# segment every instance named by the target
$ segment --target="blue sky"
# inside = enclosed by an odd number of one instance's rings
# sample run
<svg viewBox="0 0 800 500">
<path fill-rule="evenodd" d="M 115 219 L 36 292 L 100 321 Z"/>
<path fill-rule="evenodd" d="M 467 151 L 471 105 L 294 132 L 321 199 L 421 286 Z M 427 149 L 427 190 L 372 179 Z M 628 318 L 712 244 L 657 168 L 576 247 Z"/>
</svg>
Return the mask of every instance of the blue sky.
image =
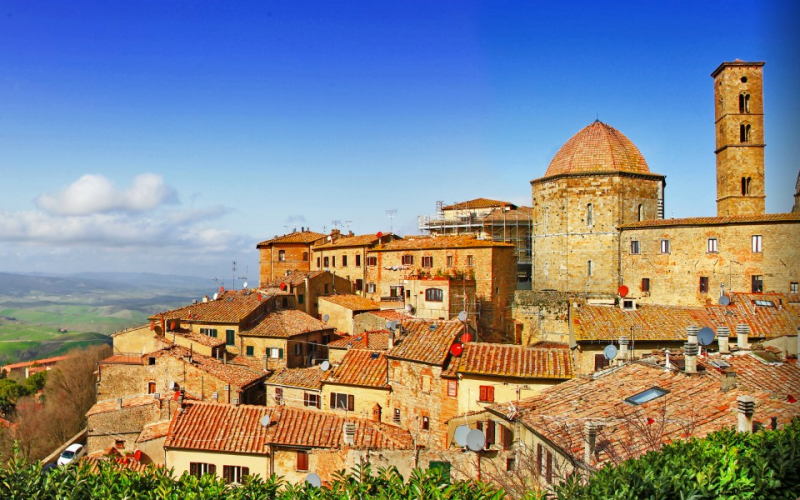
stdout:
<svg viewBox="0 0 800 500">
<path fill-rule="evenodd" d="M 231 261 L 237 261 L 237 273 L 257 279 L 257 242 L 303 225 L 322 232 L 339 219 L 357 233 L 393 230 L 405 234 L 416 233 L 416 216 L 433 213 L 436 201 L 454 202 L 482 196 L 530 205 L 530 180 L 541 176 L 561 145 L 596 118 L 618 128 L 640 148 L 653 172 L 667 175 L 666 216 L 679 217 L 716 214 L 712 72 L 723 60 L 765 60 L 765 117 L 768 213 L 789 210 L 800 163 L 798 35 L 792 32 L 799 10 L 789 2 L 702 2 L 312 1 L 55 1 L 3 0 L 0 4 L 0 272 L 133 271 L 231 278 Z"/>
</svg>

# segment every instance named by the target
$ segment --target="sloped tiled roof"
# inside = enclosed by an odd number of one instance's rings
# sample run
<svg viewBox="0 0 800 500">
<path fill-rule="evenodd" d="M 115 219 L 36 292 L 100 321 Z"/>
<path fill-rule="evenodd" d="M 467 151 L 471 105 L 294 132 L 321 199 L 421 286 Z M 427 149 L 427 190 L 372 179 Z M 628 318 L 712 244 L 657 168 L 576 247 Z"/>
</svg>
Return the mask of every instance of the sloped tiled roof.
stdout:
<svg viewBox="0 0 800 500">
<path fill-rule="evenodd" d="M 266 384 L 271 385 L 277 385 L 304 388 L 304 389 L 321 390 L 321 379 L 327 374 L 318 366 L 313 366 L 304 368 L 283 368 L 279 370 L 266 380 Z"/>
<path fill-rule="evenodd" d="M 295 232 L 280 236 L 277 236 L 271 239 L 263 241 L 257 244 L 257 248 L 268 246 L 278 243 L 301 243 L 310 244 L 326 237 L 325 234 L 308 231 L 304 231 L 300 232 L 296 231 Z"/>
<path fill-rule="evenodd" d="M 735 293 L 730 295 L 732 303 L 727 306 L 715 305 L 704 306 L 715 331 L 717 326 L 729 326 L 732 335 L 736 335 L 736 324 L 746 324 L 750 326 L 750 332 L 749 337 L 760 338 L 771 338 L 789 335 L 796 335 L 798 327 L 800 327 L 800 306 L 787 303 L 786 296 L 782 294 L 739 294 Z M 755 300 L 771 301 L 775 307 L 760 306 L 754 303 Z"/>
<path fill-rule="evenodd" d="M 646 220 L 620 225 L 619 229 L 631 229 L 657 227 L 684 226 L 704 226 L 727 225 L 768 223 L 775 222 L 800 222 L 800 213 L 778 213 L 776 214 L 761 214 L 739 215 L 716 217 L 701 217 L 658 219 Z"/>
<path fill-rule="evenodd" d="M 239 331 L 239 336 L 249 336 L 279 338 L 286 338 L 305 333 L 326 330 L 333 330 L 331 326 L 315 318 L 304 312 L 293 309 L 288 309 L 272 312 L 267 315 L 253 327 Z"/>
<path fill-rule="evenodd" d="M 457 320 L 432 322 L 421 320 L 407 320 L 402 323 L 402 328 L 405 332 L 403 337 L 394 348 L 387 353 L 387 357 L 435 365 L 444 365 L 448 355 L 450 347 L 456 338 L 464 329 L 464 324 Z"/>
<path fill-rule="evenodd" d="M 365 332 L 355 335 L 348 335 L 329 343 L 327 347 L 335 349 L 358 349 L 381 350 L 387 350 L 390 332 L 386 330 L 376 330 Z M 369 345 L 365 344 L 369 341 Z"/>
<path fill-rule="evenodd" d="M 2 366 L 2 370 L 6 371 L 21 368 L 38 366 L 54 364 L 58 362 L 62 361 L 68 358 L 68 356 L 58 356 L 49 358 L 28 361 L 9 364 Z"/>
<path fill-rule="evenodd" d="M 365 297 L 352 294 L 341 294 L 337 295 L 320 296 L 318 300 L 323 300 L 340 306 L 353 311 L 376 311 L 380 310 L 381 304 Z"/>
<path fill-rule="evenodd" d="M 401 321 L 406 319 L 410 319 L 413 317 L 400 311 L 383 309 L 380 311 L 371 311 L 364 314 L 371 314 L 382 318 L 387 321 Z"/>
<path fill-rule="evenodd" d="M 183 410 L 176 413 L 172 420 L 169 433 L 164 445 L 165 448 L 189 449 L 209 451 L 266 455 L 266 440 L 268 428 L 261 425 L 261 421 L 264 416 L 273 414 L 275 409 L 263 406 L 246 405 L 234 406 L 233 405 L 193 402 L 187 404 Z"/>
<path fill-rule="evenodd" d="M 372 234 L 369 234 L 353 236 L 344 236 L 339 238 L 332 242 L 327 242 L 318 244 L 314 248 L 315 251 L 341 248 L 371 246 L 377 243 L 381 240 L 385 241 L 391 239 L 398 238 L 400 237 L 390 233 L 384 234 L 378 237 L 376 232 Z"/>
<path fill-rule="evenodd" d="M 753 396 L 756 401 L 755 420 L 769 427 L 770 417 L 777 417 L 779 426 L 787 424 L 792 418 L 800 415 L 800 402 L 788 403 L 784 393 L 774 393 L 740 380 L 737 387 L 726 392 L 721 391 L 722 373 L 701 358 L 698 362 L 699 374 L 689 375 L 651 363 L 639 362 L 601 372 L 594 377 L 580 377 L 546 389 L 531 397 L 515 403 L 516 420 L 554 443 L 576 459 L 582 462 L 585 442 L 583 435 L 585 423 L 592 422 L 603 426 L 598 430 L 596 462 L 592 465 L 602 466 L 614 457 L 634 457 L 651 449 L 648 439 L 655 439 L 662 444 L 691 437 L 702 437 L 714 431 L 737 426 L 737 395 Z M 631 405 L 624 400 L 655 387 L 669 391 L 664 395 L 639 405 Z M 786 364 L 787 377 L 792 377 L 795 387 L 800 376 L 797 366 Z M 496 405 L 491 411 L 503 416 L 508 414 L 510 405 Z M 769 366 L 763 364 L 762 370 L 771 370 Z"/>
<path fill-rule="evenodd" d="M 463 345 L 463 351 L 461 355 L 450 362 L 451 366 L 457 373 L 505 377 L 526 378 L 564 379 L 573 378 L 575 374 L 573 359 L 570 350 L 560 349 L 540 349 L 508 344 L 468 343 Z"/>
<path fill-rule="evenodd" d="M 355 423 L 354 445 L 350 448 L 361 449 L 409 450 L 414 448 L 413 439 L 408 431 L 394 426 L 360 418 L 346 417 L 332 413 L 283 406 L 277 409 L 275 428 L 269 435 L 270 443 L 278 445 L 318 448 L 343 448 L 343 428 L 345 421 Z"/>
<path fill-rule="evenodd" d="M 136 441 L 137 443 L 144 442 L 168 436 L 168 433 L 171 421 L 166 419 L 165 421 L 157 422 L 145 425 L 142 430 Z"/>
<path fill-rule="evenodd" d="M 223 381 L 241 388 L 245 388 L 264 379 L 265 374 L 250 367 L 237 364 L 225 363 L 221 360 L 196 353 L 182 347 L 174 346 L 151 353 L 146 354 L 142 357 L 149 357 L 170 356 L 181 360 L 187 364 L 190 354 L 192 361 L 191 366 L 207 373 Z"/>
<path fill-rule="evenodd" d="M 261 284 L 261 289 L 269 289 L 278 288 L 279 290 L 281 284 L 292 285 L 297 286 L 304 283 L 306 278 L 311 279 L 315 278 L 326 273 L 324 270 L 310 271 L 301 271 L 295 270 L 284 276 L 278 277 L 266 283 Z"/>
<path fill-rule="evenodd" d="M 141 395 L 122 398 L 122 409 L 126 409 L 131 408 L 150 405 L 160 405 L 160 400 L 155 398 L 152 394 L 148 395 Z M 86 414 L 87 417 L 103 413 L 118 411 L 118 401 L 116 398 L 97 402 L 90 408 Z"/>
<path fill-rule="evenodd" d="M 623 172 L 649 174 L 650 171 L 644 158 L 636 146 L 623 134 L 611 126 L 596 120 L 573 136 L 562 146 L 549 165 L 545 173 L 544 178 L 564 174 L 575 174 L 605 172 Z"/>
<path fill-rule="evenodd" d="M 243 291 L 224 291 L 217 300 L 206 301 L 150 316 L 149 320 L 158 322 L 163 319 L 169 320 L 173 319 L 186 320 L 198 323 L 216 323 L 233 324 L 241 322 L 262 305 L 265 298 L 262 294 L 249 290 Z"/>
<path fill-rule="evenodd" d="M 324 383 L 330 383 L 373 388 L 388 388 L 388 364 L 383 352 L 360 349 L 351 349 L 344 356 L 340 363 L 331 370 L 324 379 Z"/>
<path fill-rule="evenodd" d="M 465 201 L 442 207 L 442 210 L 454 210 L 477 209 L 510 206 L 515 207 L 515 205 L 509 202 L 495 200 L 483 198 L 479 198 L 471 200 Z"/>
<path fill-rule="evenodd" d="M 484 223 L 507 223 L 517 221 L 525 221 L 530 222 L 533 217 L 533 211 L 532 207 L 520 206 L 516 209 L 507 211 L 498 209 L 494 210 L 483 219 Z"/>
<path fill-rule="evenodd" d="M 513 245 L 508 243 L 496 242 L 489 240 L 480 240 L 471 235 L 446 235 L 444 236 L 408 236 L 401 240 L 396 240 L 383 245 L 376 246 L 369 251 L 392 251 L 433 249 L 458 248 L 502 247 L 513 247 Z"/>
</svg>

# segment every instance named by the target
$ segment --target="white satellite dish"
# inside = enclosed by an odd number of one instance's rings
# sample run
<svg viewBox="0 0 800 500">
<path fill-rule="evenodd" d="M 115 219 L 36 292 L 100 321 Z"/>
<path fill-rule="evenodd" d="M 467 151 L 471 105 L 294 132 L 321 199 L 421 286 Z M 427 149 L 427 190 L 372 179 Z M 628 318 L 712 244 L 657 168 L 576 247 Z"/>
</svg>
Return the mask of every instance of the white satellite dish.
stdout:
<svg viewBox="0 0 800 500">
<path fill-rule="evenodd" d="M 330 315 L 327 314 L 323 315 L 322 320 L 323 322 L 327 322 L 329 320 L 329 316 Z"/>
<path fill-rule="evenodd" d="M 260 422 L 263 427 L 268 427 L 271 421 L 270 417 L 268 414 L 263 416 Z"/>
<path fill-rule="evenodd" d="M 467 320 L 467 312 L 465 311 L 461 311 L 458 315 L 458 320 L 464 322 Z"/>
<path fill-rule="evenodd" d="M 411 313 L 413 309 L 413 306 L 409 303 L 407 304 L 406 304 L 405 308 L 407 312 Z"/>
<path fill-rule="evenodd" d="M 213 300 L 218 300 L 219 296 L 218 292 L 217 294 L 216 292 L 213 296 Z"/>
<path fill-rule="evenodd" d="M 612 360 L 616 357 L 617 353 L 617 349 L 616 346 L 610 344 L 605 347 L 603 353 L 604 358 L 608 360 Z"/>
<path fill-rule="evenodd" d="M 471 429 L 468 433 L 466 437 L 466 444 L 469 449 L 473 451 L 479 451 L 483 449 L 485 444 L 485 436 L 480 430 L 476 429 Z"/>
<path fill-rule="evenodd" d="M 172 391 L 173 390 L 177 389 L 178 385 L 175 381 L 171 381 L 169 387 Z"/>
<path fill-rule="evenodd" d="M 324 372 L 329 370 L 330 368 L 330 364 L 328 360 L 324 361 L 320 364 L 320 369 Z"/>
<path fill-rule="evenodd" d="M 321 487 L 322 481 L 321 483 L 321 479 L 319 475 L 315 473 L 310 473 L 306 478 L 306 482 L 310 485 L 317 488 Z"/>
<path fill-rule="evenodd" d="M 248 283 L 245 281 L 243 284 L 243 289 L 247 289 L 248 287 Z"/>
<path fill-rule="evenodd" d="M 467 445 L 467 436 L 470 431 L 470 427 L 466 425 L 462 425 L 457 427 L 454 434 L 454 438 L 457 444 L 462 447 Z"/>
</svg>

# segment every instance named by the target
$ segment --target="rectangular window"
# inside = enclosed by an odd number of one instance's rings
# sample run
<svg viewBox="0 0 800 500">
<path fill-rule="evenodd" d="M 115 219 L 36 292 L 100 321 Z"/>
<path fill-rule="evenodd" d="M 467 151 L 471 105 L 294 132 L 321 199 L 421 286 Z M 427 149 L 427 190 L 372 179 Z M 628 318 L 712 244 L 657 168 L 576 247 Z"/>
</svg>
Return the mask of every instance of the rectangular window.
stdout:
<svg viewBox="0 0 800 500">
<path fill-rule="evenodd" d="M 312 393 L 304 393 L 304 406 L 311 407 L 320 408 L 320 395 Z"/>
<path fill-rule="evenodd" d="M 648 278 L 642 278 L 641 283 L 641 291 L 644 292 L 650 292 L 650 279 Z"/>
<path fill-rule="evenodd" d="M 495 434 L 496 426 L 495 422 L 491 420 L 487 420 L 485 427 L 485 443 L 487 447 L 495 443 Z"/>
<path fill-rule="evenodd" d="M 440 289 L 434 288 L 430 288 L 425 290 L 425 300 L 429 302 L 443 302 L 443 291 Z"/>
<path fill-rule="evenodd" d="M 373 256 L 369 256 L 368 258 L 367 256 L 367 265 L 370 266 L 377 266 L 377 257 Z"/>
<path fill-rule="evenodd" d="M 457 395 L 458 385 L 458 381 L 456 380 L 448 380 L 447 389 L 447 395 L 450 397 L 456 397 Z"/>
<path fill-rule="evenodd" d="M 275 390 L 274 397 L 275 403 L 279 405 L 282 404 L 283 394 L 283 389 L 279 387 L 276 387 Z"/>
<path fill-rule="evenodd" d="M 359 291 L 363 290 L 363 280 L 361 279 L 356 279 L 355 282 L 355 291 Z"/>
<path fill-rule="evenodd" d="M 474 267 L 474 257 L 471 255 L 467 255 L 467 267 Z"/>
<path fill-rule="evenodd" d="M 516 462 L 515 458 L 507 458 L 506 461 L 506 471 L 508 472 L 512 472 L 516 470 Z"/>
<path fill-rule="evenodd" d="M 281 348 L 269 348 L 267 351 L 269 355 L 269 358 L 274 359 L 282 359 L 283 357 L 283 349 Z"/>
<path fill-rule="evenodd" d="M 718 239 L 716 238 L 708 238 L 707 243 L 707 253 L 718 253 Z"/>
<path fill-rule="evenodd" d="M 360 267 L 361 265 L 361 255 L 359 254 L 358 253 L 355 257 L 355 265 L 356 267 Z"/>
<path fill-rule="evenodd" d="M 298 302 L 298 304 L 304 304 L 304 295 L 302 294 L 298 294 L 297 298 Z"/>
<path fill-rule="evenodd" d="M 318 268 L 320 268 L 320 257 L 317 257 L 316 262 L 317 269 Z"/>
<path fill-rule="evenodd" d="M 800 287 L 798 283 L 799 282 L 790 282 L 790 288 L 789 292 L 793 294 L 800 293 Z"/>
<path fill-rule="evenodd" d="M 431 256 L 423 256 L 422 259 L 422 267 L 427 268 L 432 268 L 433 266 L 433 257 Z"/>
<path fill-rule="evenodd" d="M 367 293 L 376 293 L 376 284 L 374 283 L 368 283 L 367 286 Z"/>
<path fill-rule="evenodd" d="M 149 382 L 148 383 L 148 394 L 154 394 L 156 391 L 156 382 L 151 382 L 153 381 Z"/>
<path fill-rule="evenodd" d="M 217 329 L 205 328 L 200 328 L 200 334 L 210 337 L 215 338 L 217 338 L 218 333 Z"/>
<path fill-rule="evenodd" d="M 760 235 L 753 235 L 751 239 L 752 243 L 752 252 L 755 253 L 760 253 L 763 251 L 762 242 L 762 236 Z"/>
<path fill-rule="evenodd" d="M 301 471 L 305 471 L 309 470 L 309 466 L 308 453 L 307 451 L 298 450 L 296 453 L 296 470 Z"/>
<path fill-rule="evenodd" d="M 700 277 L 699 286 L 699 292 L 702 293 L 708 293 L 709 291 L 709 278 L 707 277 Z"/>
<path fill-rule="evenodd" d="M 430 430 L 430 424 L 429 426 L 430 421 L 428 416 L 422 416 L 421 425 L 421 430 L 425 430 L 426 431 Z"/>
<path fill-rule="evenodd" d="M 484 402 L 494 402 L 494 386 L 479 386 L 479 401 Z"/>
<path fill-rule="evenodd" d="M 595 362 L 594 371 L 599 371 L 604 369 L 610 366 L 610 362 L 601 352 L 600 354 L 595 354 Z"/>
<path fill-rule="evenodd" d="M 246 356 L 251 357 L 254 355 L 254 346 L 246 346 Z"/>
<path fill-rule="evenodd" d="M 216 474 L 216 468 L 215 464 L 204 463 L 194 462 L 190 462 L 190 475 L 200 477 L 205 474 Z"/>
<path fill-rule="evenodd" d="M 751 275 L 751 293 L 763 293 L 763 275 Z"/>
<path fill-rule="evenodd" d="M 342 258 L 342 267 L 347 267 L 348 265 L 347 255 L 343 255 Z"/>
<path fill-rule="evenodd" d="M 234 346 L 235 344 L 235 330 L 231 330 L 230 329 L 226 330 L 226 345 L 230 346 Z"/>
<path fill-rule="evenodd" d="M 660 242 L 660 252 L 663 254 L 669 254 L 670 252 L 670 240 L 666 239 L 662 239 Z"/>
<path fill-rule="evenodd" d="M 454 258 L 452 255 L 448 255 L 447 257 L 446 255 L 446 267 L 451 268 L 454 266 Z"/>
<path fill-rule="evenodd" d="M 295 355 L 297 356 L 301 356 L 302 354 L 302 344 L 298 343 L 296 343 L 295 346 Z"/>
<path fill-rule="evenodd" d="M 413 265 L 413 255 L 403 255 L 402 257 L 402 261 L 401 261 L 403 265 Z"/>
<path fill-rule="evenodd" d="M 345 410 L 350 411 L 354 411 L 354 396 L 352 395 L 341 393 L 333 393 L 333 391 L 330 395 L 330 408 L 333 409 Z"/>
<path fill-rule="evenodd" d="M 249 468 L 240 466 L 233 466 L 223 465 L 223 478 L 225 482 L 229 484 L 233 483 L 240 484 L 245 476 L 249 475 Z"/>
<path fill-rule="evenodd" d="M 400 424 L 401 420 L 401 411 L 399 408 L 395 408 L 394 411 L 393 418 L 393 422 L 398 425 Z"/>
<path fill-rule="evenodd" d="M 429 376 L 423 375 L 421 378 L 421 388 L 422 392 L 427 393 L 429 393 L 431 389 L 431 377 Z"/>
<path fill-rule="evenodd" d="M 540 477 L 542 476 L 543 468 L 543 458 L 544 452 L 542 444 L 537 444 L 536 463 L 536 474 Z"/>
<path fill-rule="evenodd" d="M 553 456 L 550 450 L 547 450 L 546 457 L 546 464 L 545 479 L 548 484 L 552 484 L 553 480 Z"/>
<path fill-rule="evenodd" d="M 330 261 L 329 257 L 324 257 L 323 260 L 323 267 L 329 267 L 329 263 Z"/>
<path fill-rule="evenodd" d="M 332 267 L 336 267 L 336 257 L 335 255 L 331 257 Z"/>
<path fill-rule="evenodd" d="M 630 253 L 633 254 L 640 254 L 640 248 L 639 241 L 637 240 L 632 240 L 630 243 Z"/>
</svg>

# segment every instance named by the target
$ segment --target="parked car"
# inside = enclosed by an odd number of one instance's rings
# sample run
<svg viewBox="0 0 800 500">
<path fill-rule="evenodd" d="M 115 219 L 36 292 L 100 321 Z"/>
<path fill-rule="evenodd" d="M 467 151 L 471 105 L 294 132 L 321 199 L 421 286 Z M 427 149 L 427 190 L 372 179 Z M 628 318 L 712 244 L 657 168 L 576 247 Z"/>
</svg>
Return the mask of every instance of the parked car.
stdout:
<svg viewBox="0 0 800 500">
<path fill-rule="evenodd" d="M 85 451 L 85 447 L 80 444 L 72 444 L 63 451 L 57 461 L 57 465 L 66 465 L 78 459 L 84 455 Z"/>
</svg>

